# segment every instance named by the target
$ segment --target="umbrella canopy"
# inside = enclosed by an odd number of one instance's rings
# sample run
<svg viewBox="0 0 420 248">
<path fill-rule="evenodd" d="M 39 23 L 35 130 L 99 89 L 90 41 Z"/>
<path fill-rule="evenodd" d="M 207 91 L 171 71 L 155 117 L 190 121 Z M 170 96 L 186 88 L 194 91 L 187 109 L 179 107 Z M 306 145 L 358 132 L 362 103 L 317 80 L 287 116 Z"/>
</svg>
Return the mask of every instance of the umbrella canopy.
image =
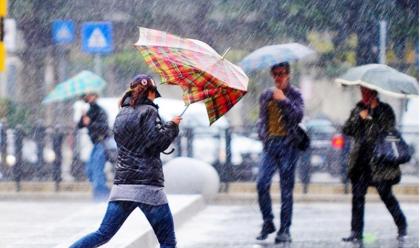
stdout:
<svg viewBox="0 0 420 248">
<path fill-rule="evenodd" d="M 89 71 L 82 71 L 73 77 L 57 85 L 44 99 L 42 103 L 46 104 L 53 102 L 62 101 L 73 97 L 82 95 L 83 94 L 92 92 L 99 93 L 103 90 L 106 85 L 106 83 L 102 78 L 95 74 Z"/>
<path fill-rule="evenodd" d="M 148 65 L 161 76 L 162 83 L 177 85 L 182 88 L 184 95 L 184 102 L 188 105 L 195 102 L 204 100 L 209 118 L 211 124 L 232 108 L 241 98 L 246 92 L 249 79 L 241 69 L 227 60 L 204 42 L 198 40 L 182 38 L 171 34 L 156 30 L 143 28 L 140 27 L 140 35 L 139 39 L 135 45 L 139 50 Z"/>
<path fill-rule="evenodd" d="M 271 68 L 273 65 L 284 62 L 293 62 L 302 59 L 315 53 L 315 51 L 305 46 L 298 43 L 287 43 L 284 44 L 265 46 L 254 51 L 241 60 L 239 64 L 245 71 L 249 72 L 262 69 Z"/>
<path fill-rule="evenodd" d="M 359 85 L 395 97 L 411 97 L 418 96 L 418 83 L 415 78 L 400 72 L 384 64 L 368 64 L 366 65 L 358 66 L 350 69 L 343 75 L 336 79 L 336 82 L 346 85 Z"/>
</svg>

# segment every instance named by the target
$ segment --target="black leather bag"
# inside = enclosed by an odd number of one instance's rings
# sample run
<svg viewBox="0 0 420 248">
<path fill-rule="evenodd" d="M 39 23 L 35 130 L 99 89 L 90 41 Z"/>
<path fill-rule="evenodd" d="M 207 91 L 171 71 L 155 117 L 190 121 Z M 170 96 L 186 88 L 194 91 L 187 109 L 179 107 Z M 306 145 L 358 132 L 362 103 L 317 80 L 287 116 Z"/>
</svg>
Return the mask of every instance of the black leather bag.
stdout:
<svg viewBox="0 0 420 248">
<path fill-rule="evenodd" d="M 297 148 L 302 151 L 303 151 L 307 150 L 310 146 L 310 143 L 311 141 L 309 136 L 302 124 L 300 124 L 295 128 L 294 133 L 294 143 Z"/>
<path fill-rule="evenodd" d="M 412 155 L 412 151 L 408 145 L 402 137 L 399 131 L 394 129 L 383 134 L 377 139 L 374 149 L 372 158 L 372 162 L 377 163 L 396 165 L 402 164 L 410 161 Z"/>
</svg>

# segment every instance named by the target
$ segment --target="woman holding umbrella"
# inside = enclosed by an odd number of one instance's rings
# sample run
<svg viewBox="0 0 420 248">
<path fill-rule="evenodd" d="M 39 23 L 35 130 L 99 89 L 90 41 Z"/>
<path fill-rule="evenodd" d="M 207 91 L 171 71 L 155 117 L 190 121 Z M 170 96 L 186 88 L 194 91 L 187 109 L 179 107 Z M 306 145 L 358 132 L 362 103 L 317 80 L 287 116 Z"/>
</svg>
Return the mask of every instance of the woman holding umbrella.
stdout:
<svg viewBox="0 0 420 248">
<path fill-rule="evenodd" d="M 160 153 L 167 149 L 179 133 L 178 126 L 182 118 L 177 116 L 167 123 L 162 122 L 158 113 L 158 106 L 153 103 L 154 99 L 160 95 L 152 78 L 147 75 L 141 74 L 136 76 L 130 84 L 130 88 L 123 97 L 120 103 L 121 109 L 115 121 L 113 130 L 118 149 L 118 157 L 114 181 L 106 213 L 98 230 L 84 237 L 72 245 L 71 248 L 79 248 L 97 247 L 108 242 L 119 229 L 130 214 L 137 207 L 141 209 L 152 226 L 161 248 L 169 248 L 176 247 L 176 242 L 173 219 L 163 187 L 164 178 Z"/>
<path fill-rule="evenodd" d="M 351 234 L 342 240 L 348 242 L 361 241 L 363 237 L 364 219 L 365 196 L 367 192 L 368 186 L 375 186 L 379 194 L 381 199 L 385 204 L 393 219 L 398 228 L 398 239 L 401 240 L 407 235 L 407 224 L 405 216 L 401 210 L 398 202 L 392 192 L 392 186 L 400 181 L 401 173 L 399 165 L 389 164 L 376 164 L 371 162 L 375 142 L 381 133 L 395 129 L 395 115 L 391 107 L 387 104 L 380 101 L 378 97 L 378 92 L 361 86 L 361 91 L 362 99 L 351 112 L 350 116 L 343 127 L 343 133 L 354 139 L 354 146 L 350 154 L 348 174 L 352 184 L 352 205 Z"/>
</svg>

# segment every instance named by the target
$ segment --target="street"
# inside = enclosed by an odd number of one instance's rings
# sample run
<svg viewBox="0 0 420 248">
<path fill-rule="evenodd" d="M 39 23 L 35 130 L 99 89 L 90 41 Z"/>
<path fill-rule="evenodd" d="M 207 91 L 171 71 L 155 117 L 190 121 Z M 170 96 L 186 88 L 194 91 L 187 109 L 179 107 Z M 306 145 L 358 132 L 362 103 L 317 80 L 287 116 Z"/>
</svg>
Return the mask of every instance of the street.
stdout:
<svg viewBox="0 0 420 248">
<path fill-rule="evenodd" d="M 350 230 L 350 220 L 351 204 L 345 203 L 322 203 L 318 202 L 308 203 L 296 203 L 295 206 L 291 233 L 293 242 L 289 244 L 274 245 L 274 234 L 270 235 L 266 241 L 261 242 L 254 240 L 260 229 L 261 221 L 257 201 L 251 204 L 230 206 L 226 205 L 213 205 L 208 207 L 177 230 L 177 236 L 179 247 L 186 248 L 247 248 L 280 247 L 300 248 L 307 247 L 331 248 L 342 247 L 390 248 L 395 247 L 418 247 L 418 225 L 419 221 L 418 214 L 418 204 L 412 203 L 401 203 L 402 208 L 408 220 L 409 226 L 408 237 L 406 242 L 399 244 L 395 238 L 397 231 L 390 215 L 382 203 L 367 203 L 365 214 L 365 240 L 363 245 L 354 244 L 341 242 L 341 238 L 349 234 Z M 276 219 L 275 223 L 278 229 L 279 215 L 279 204 L 273 206 Z"/>
</svg>

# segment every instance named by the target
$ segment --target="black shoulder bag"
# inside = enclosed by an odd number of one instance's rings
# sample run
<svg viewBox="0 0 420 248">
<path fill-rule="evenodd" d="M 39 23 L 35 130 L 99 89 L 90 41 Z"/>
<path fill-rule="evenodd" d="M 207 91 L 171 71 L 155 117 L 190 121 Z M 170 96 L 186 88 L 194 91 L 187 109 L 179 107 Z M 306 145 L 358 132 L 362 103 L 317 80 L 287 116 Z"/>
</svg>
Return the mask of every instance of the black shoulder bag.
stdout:
<svg viewBox="0 0 420 248">
<path fill-rule="evenodd" d="M 402 137 L 400 132 L 395 129 L 394 130 L 388 131 L 379 136 L 379 137 L 375 143 L 372 159 L 372 162 L 379 163 L 399 165 L 407 162 L 411 160 L 412 152 L 408 145 Z"/>
<path fill-rule="evenodd" d="M 310 146 L 310 138 L 302 124 L 299 124 L 295 129 L 294 142 L 296 146 L 299 150 L 303 151 L 307 150 Z"/>
</svg>

